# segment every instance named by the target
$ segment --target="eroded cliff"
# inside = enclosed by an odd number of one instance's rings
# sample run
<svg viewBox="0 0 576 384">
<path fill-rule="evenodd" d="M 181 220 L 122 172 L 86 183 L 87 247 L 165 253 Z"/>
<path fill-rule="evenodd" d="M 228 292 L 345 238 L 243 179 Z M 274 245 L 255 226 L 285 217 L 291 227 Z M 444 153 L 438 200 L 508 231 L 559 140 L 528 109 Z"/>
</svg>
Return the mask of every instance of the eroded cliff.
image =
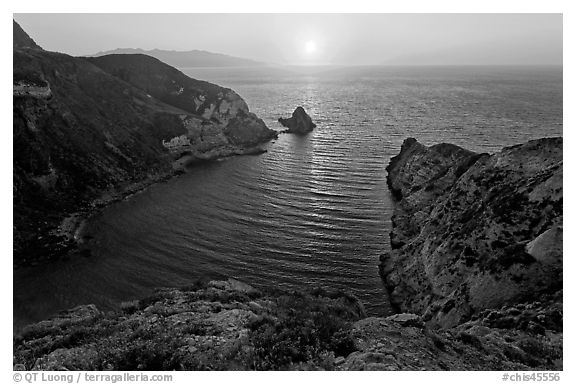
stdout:
<svg viewBox="0 0 576 384">
<path fill-rule="evenodd" d="M 562 138 L 550 138 L 531 141 L 524 144 L 506 148 L 493 155 L 477 154 L 449 144 L 443 144 L 427 147 L 412 139 L 407 139 L 402 146 L 400 154 L 392 159 L 388 167 L 388 184 L 398 200 L 392 219 L 393 229 L 390 235 L 393 251 L 381 257 L 381 273 L 390 293 L 391 301 L 399 311 L 420 313 L 427 322 L 447 328 L 463 323 L 485 310 L 521 303 L 533 303 L 548 295 L 562 295 Z"/>
</svg>

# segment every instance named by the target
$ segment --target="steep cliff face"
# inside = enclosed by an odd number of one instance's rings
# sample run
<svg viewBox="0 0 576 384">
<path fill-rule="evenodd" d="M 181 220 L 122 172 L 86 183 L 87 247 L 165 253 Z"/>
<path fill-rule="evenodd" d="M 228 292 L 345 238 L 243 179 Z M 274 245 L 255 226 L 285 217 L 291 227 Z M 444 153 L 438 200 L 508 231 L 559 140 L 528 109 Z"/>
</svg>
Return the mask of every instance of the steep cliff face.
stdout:
<svg viewBox="0 0 576 384">
<path fill-rule="evenodd" d="M 149 183 L 171 174 L 177 168 L 194 159 L 211 159 L 250 152 L 275 135 L 264 123 L 248 110 L 245 102 L 234 92 L 216 85 L 187 78 L 176 70 L 151 58 L 141 55 L 129 58 L 122 73 L 126 81 L 84 59 L 42 50 L 15 23 L 13 90 L 14 200 L 14 261 L 16 265 L 57 255 L 70 245 L 55 231 L 67 215 L 90 206 L 93 201 L 104 193 L 123 190 L 136 183 Z"/>
<path fill-rule="evenodd" d="M 420 313 L 428 323 L 448 328 L 463 323 L 487 309 L 498 309 L 505 305 L 536 302 L 546 295 L 557 294 L 562 288 L 562 138 L 533 140 L 525 144 L 506 148 L 495 155 L 477 154 L 446 143 L 426 148 L 414 139 L 406 139 L 399 155 L 392 159 L 388 167 L 388 184 L 398 200 L 392 220 L 393 228 L 391 235 L 392 252 L 381 257 L 381 273 L 396 308 L 402 311 Z"/>
</svg>

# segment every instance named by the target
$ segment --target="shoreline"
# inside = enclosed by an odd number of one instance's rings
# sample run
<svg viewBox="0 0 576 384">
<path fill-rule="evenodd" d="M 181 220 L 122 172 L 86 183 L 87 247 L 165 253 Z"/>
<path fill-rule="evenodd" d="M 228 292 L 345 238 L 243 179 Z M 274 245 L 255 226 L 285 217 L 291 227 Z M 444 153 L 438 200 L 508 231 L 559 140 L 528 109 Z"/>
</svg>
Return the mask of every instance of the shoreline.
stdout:
<svg viewBox="0 0 576 384">
<path fill-rule="evenodd" d="M 13 264 L 13 270 L 17 270 L 22 268 L 33 267 L 58 260 L 80 255 L 89 256 L 90 250 L 80 248 L 85 240 L 83 233 L 88 220 L 112 204 L 118 202 L 123 201 L 139 193 L 156 184 L 166 182 L 187 172 L 187 168 L 209 162 L 221 160 L 237 156 L 255 156 L 268 152 L 263 146 L 270 144 L 274 138 L 270 140 L 248 148 L 235 148 L 227 153 L 219 153 L 203 157 L 191 153 L 173 161 L 171 169 L 164 172 L 148 176 L 142 180 L 126 184 L 101 192 L 99 196 L 86 203 L 73 212 L 60 219 L 60 224 L 45 235 L 39 235 L 46 238 L 44 245 L 51 248 L 49 257 L 27 260 L 23 262 Z"/>
</svg>

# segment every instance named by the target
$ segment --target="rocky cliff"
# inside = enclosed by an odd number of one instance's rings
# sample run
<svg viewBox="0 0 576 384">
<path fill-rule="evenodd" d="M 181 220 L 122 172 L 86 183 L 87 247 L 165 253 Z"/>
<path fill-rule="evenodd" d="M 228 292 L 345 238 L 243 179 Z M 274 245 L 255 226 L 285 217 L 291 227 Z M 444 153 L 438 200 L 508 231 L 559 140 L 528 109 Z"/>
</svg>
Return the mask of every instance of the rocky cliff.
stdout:
<svg viewBox="0 0 576 384">
<path fill-rule="evenodd" d="M 494 155 L 477 154 L 452 145 L 442 144 L 427 147 L 412 139 L 405 140 L 399 154 L 392 159 L 387 169 L 389 187 L 398 201 L 392 218 L 391 253 L 381 256 L 381 273 L 390 293 L 391 301 L 399 311 L 419 313 L 431 325 L 449 328 L 507 306 L 524 305 L 540 305 L 544 299 L 554 307 L 550 314 L 555 320 L 543 315 L 540 319 L 532 318 L 523 325 L 543 333 L 561 331 L 562 305 L 562 221 L 563 215 L 562 138 L 546 138 L 506 148 Z M 514 312 L 518 315 L 523 311 L 519 309 Z"/>
<path fill-rule="evenodd" d="M 14 212 L 14 263 L 18 265 L 59 255 L 70 245 L 62 236 L 63 219 L 80 210 L 89 210 L 100 197 L 121 194 L 128 189 L 154 182 L 173 173 L 187 162 L 260 151 L 259 145 L 276 136 L 256 115 L 250 113 L 244 100 L 233 91 L 213 84 L 192 79 L 156 59 L 141 55 L 96 58 L 89 60 L 43 50 L 14 22 L 13 80 Z"/>
<path fill-rule="evenodd" d="M 86 59 L 109 73 L 145 92 L 156 99 L 188 112 L 189 116 L 183 117 L 184 124 L 187 130 L 186 136 L 190 142 L 186 149 L 202 157 L 203 152 L 219 150 L 224 155 L 256 146 L 277 136 L 275 131 L 268 129 L 263 121 L 250 111 L 245 101 L 235 91 L 203 81 L 190 78 L 174 68 L 152 57 L 138 54 L 124 55 L 119 54 Z"/>
</svg>

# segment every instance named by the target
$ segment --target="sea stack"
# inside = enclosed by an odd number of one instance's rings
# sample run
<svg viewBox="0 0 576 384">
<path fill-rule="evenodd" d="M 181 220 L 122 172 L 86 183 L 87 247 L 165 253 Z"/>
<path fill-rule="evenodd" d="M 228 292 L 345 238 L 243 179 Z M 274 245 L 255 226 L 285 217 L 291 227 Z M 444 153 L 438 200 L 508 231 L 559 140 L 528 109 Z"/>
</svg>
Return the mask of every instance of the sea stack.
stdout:
<svg viewBox="0 0 576 384">
<path fill-rule="evenodd" d="M 303 107 L 299 106 L 292 112 L 292 117 L 288 118 L 279 118 L 278 120 L 283 126 L 289 128 L 284 132 L 291 133 L 302 134 L 306 134 L 312 131 L 316 126 L 312 121 L 311 117 L 307 114 Z"/>
</svg>

